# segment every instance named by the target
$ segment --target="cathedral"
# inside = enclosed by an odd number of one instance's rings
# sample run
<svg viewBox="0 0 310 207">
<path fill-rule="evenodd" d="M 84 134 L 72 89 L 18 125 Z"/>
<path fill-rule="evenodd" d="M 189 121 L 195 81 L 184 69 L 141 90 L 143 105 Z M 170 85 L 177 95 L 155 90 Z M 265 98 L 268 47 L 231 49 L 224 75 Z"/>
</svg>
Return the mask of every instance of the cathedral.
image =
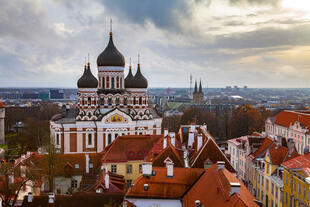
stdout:
<svg viewBox="0 0 310 207">
<path fill-rule="evenodd" d="M 193 94 L 193 102 L 196 104 L 203 104 L 204 102 L 204 93 L 203 93 L 201 81 L 200 80 L 199 89 L 198 91 L 197 86 L 197 81 L 195 81 L 195 86 Z"/>
<path fill-rule="evenodd" d="M 130 63 L 128 74 L 126 78 L 124 73 L 125 61 L 124 57 L 115 46 L 113 40 L 113 35 L 111 30 L 108 44 L 101 54 L 97 58 L 98 79 L 91 73 L 91 66 L 89 62 L 85 66 L 83 74 L 77 82 L 78 94 L 77 107 L 72 109 L 64 107 L 62 113 L 54 115 L 50 122 L 51 137 L 59 153 L 83 153 L 100 152 L 118 136 L 125 135 L 156 135 L 161 134 L 161 127 L 162 119 L 157 113 L 155 109 L 149 105 L 148 94 L 148 80 L 142 75 L 140 62 L 138 61 L 136 72 L 134 76 Z"/>
</svg>

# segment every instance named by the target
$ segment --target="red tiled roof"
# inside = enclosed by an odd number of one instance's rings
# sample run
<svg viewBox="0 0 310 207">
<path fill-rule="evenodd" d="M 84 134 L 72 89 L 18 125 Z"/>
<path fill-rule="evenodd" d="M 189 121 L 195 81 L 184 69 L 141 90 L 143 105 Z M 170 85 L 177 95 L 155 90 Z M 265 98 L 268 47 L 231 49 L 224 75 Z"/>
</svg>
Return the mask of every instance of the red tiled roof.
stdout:
<svg viewBox="0 0 310 207">
<path fill-rule="evenodd" d="M 307 168 L 310 168 L 310 153 L 309 153 L 302 155 L 292 158 L 291 159 L 286 161 L 283 164 L 282 162 L 282 166 L 288 169 L 303 168 L 304 168 L 305 172 L 308 172 Z"/>
<path fill-rule="evenodd" d="M 222 207 L 229 207 L 233 206 L 244 207 L 259 207 L 254 201 L 255 198 L 253 196 L 241 182 L 231 173 L 227 169 L 221 170 L 217 170 L 217 164 L 215 164 L 205 171 L 205 172 L 185 194 L 183 197 L 184 206 L 193 207 L 195 206 L 195 201 L 199 200 L 203 206 Z M 240 195 L 237 193 L 230 195 L 230 183 L 240 183 L 241 186 L 240 191 Z"/>
<path fill-rule="evenodd" d="M 164 162 L 167 157 L 169 157 L 173 162 L 175 167 L 184 167 L 184 162 L 183 158 L 181 158 L 179 154 L 176 150 L 174 146 L 168 141 L 167 146 L 161 153 L 152 160 L 147 160 L 153 162 L 153 166 L 160 167 L 165 167 L 165 163 Z"/>
<path fill-rule="evenodd" d="M 268 150 L 270 155 L 271 163 L 274 165 L 280 165 L 286 160 L 292 159 L 293 158 L 299 155 L 296 151 L 290 156 L 288 156 L 288 152 L 289 152 L 288 148 L 283 146 L 276 146 L 278 145 L 274 143 Z"/>
<path fill-rule="evenodd" d="M 125 162 L 129 160 L 144 160 L 149 151 L 153 147 L 154 143 L 158 141 L 162 136 L 163 135 L 123 135 L 125 136 L 120 136 L 115 139 L 111 144 L 110 148 L 106 151 L 104 155 L 103 154 L 102 162 Z"/>
<path fill-rule="evenodd" d="M 192 168 L 174 168 L 174 174 L 172 178 L 167 178 L 167 171 L 166 167 L 152 167 L 156 174 L 155 176 L 145 177 L 142 176 L 137 179 L 126 195 L 127 198 L 131 197 L 150 198 L 175 199 L 179 199 L 185 192 L 199 177 L 204 171 L 204 169 Z M 148 184 L 149 186 L 147 191 L 144 190 L 144 184 Z"/>
<path fill-rule="evenodd" d="M 273 140 L 271 138 L 267 137 L 263 140 L 263 141 L 260 147 L 254 152 L 249 155 L 249 157 L 253 159 L 258 157 L 259 156 L 263 157 L 265 155 L 266 151 L 268 148 L 269 147 L 270 147 L 272 143 L 273 145 Z"/>
<path fill-rule="evenodd" d="M 275 119 L 274 123 L 281 126 L 288 127 L 292 124 L 293 124 L 297 121 L 299 121 L 303 126 L 308 128 L 309 130 L 310 128 L 310 116 L 309 112 L 303 111 L 294 111 L 284 110 L 279 113 L 274 117 Z"/>
<path fill-rule="evenodd" d="M 234 172 L 236 172 L 235 171 L 231 164 L 225 155 L 220 149 L 213 139 L 207 139 L 209 140 L 205 142 L 201 148 L 197 153 L 191 160 L 191 166 L 195 168 L 204 168 L 204 164 L 205 160 L 209 159 L 210 160 L 214 163 L 217 163 L 217 161 L 223 161 L 225 162 L 225 166 L 229 171 Z"/>
<path fill-rule="evenodd" d="M 3 104 L 4 103 L 0 101 L 0 108 L 4 108 L 7 107 Z"/>
</svg>

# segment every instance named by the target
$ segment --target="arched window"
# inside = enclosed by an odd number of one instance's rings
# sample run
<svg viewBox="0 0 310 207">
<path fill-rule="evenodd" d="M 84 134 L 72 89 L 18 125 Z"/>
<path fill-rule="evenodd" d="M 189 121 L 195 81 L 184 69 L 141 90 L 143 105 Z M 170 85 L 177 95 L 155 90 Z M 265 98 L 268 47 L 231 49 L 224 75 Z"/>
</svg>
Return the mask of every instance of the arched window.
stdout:
<svg viewBox="0 0 310 207">
<path fill-rule="evenodd" d="M 56 145 L 60 145 L 60 137 L 58 133 L 56 135 Z"/>
<path fill-rule="evenodd" d="M 88 134 L 88 145 L 92 145 L 92 134 Z"/>
<path fill-rule="evenodd" d="M 120 81 L 120 89 L 123 89 L 123 78 L 121 76 Z"/>
<path fill-rule="evenodd" d="M 108 144 L 110 144 L 112 140 L 112 138 L 111 134 L 108 134 Z"/>
<path fill-rule="evenodd" d="M 116 105 L 118 106 L 120 103 L 120 99 L 118 98 L 116 98 Z"/>
<path fill-rule="evenodd" d="M 91 97 L 88 97 L 88 106 L 92 105 L 91 104 Z"/>
<path fill-rule="evenodd" d="M 113 76 L 111 79 L 111 89 L 114 89 L 115 88 L 115 84 L 114 86 L 115 82 L 115 78 Z"/>
<path fill-rule="evenodd" d="M 139 105 L 142 105 L 142 97 L 139 97 Z"/>
<path fill-rule="evenodd" d="M 127 98 L 124 98 L 124 105 L 127 105 Z"/>
<path fill-rule="evenodd" d="M 137 104 L 136 103 L 136 97 L 134 97 L 133 101 L 133 105 Z"/>
<path fill-rule="evenodd" d="M 117 75 L 116 80 L 116 88 L 120 88 L 119 85 L 119 77 Z"/>
<path fill-rule="evenodd" d="M 112 105 L 112 98 L 108 98 L 108 105 Z"/>
<path fill-rule="evenodd" d="M 106 87 L 107 89 L 110 88 L 110 81 L 109 77 L 110 76 L 106 77 Z"/>
</svg>

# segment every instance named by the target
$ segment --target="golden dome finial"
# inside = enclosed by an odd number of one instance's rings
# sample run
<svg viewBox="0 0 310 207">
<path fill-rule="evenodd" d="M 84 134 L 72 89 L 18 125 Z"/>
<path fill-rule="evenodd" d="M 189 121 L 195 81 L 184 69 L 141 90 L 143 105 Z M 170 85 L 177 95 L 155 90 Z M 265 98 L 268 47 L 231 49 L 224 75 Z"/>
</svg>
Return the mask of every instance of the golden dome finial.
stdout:
<svg viewBox="0 0 310 207">
<path fill-rule="evenodd" d="M 88 52 L 88 61 L 87 65 L 90 66 L 90 54 Z"/>
<path fill-rule="evenodd" d="M 138 52 L 138 66 L 140 66 L 140 54 Z"/>
</svg>

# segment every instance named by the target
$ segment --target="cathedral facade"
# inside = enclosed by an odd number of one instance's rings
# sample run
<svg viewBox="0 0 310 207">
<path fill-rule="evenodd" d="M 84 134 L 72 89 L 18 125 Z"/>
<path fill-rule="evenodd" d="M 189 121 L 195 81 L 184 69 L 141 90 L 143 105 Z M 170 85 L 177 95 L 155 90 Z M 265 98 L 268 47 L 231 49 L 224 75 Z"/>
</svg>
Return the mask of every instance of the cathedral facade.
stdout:
<svg viewBox="0 0 310 207">
<path fill-rule="evenodd" d="M 118 136 L 125 135 L 135 135 L 139 134 L 144 135 L 150 134 L 151 135 L 161 134 L 161 127 L 162 119 L 157 113 L 155 109 L 148 104 L 148 80 L 142 75 L 140 63 L 138 63 L 135 75 L 133 75 L 132 69 L 130 64 L 128 74 L 125 78 L 124 70 L 125 64 L 125 58 L 114 45 L 112 32 L 110 32 L 109 43 L 97 59 L 98 79 L 92 74 L 90 64 L 85 65 L 84 72 L 77 83 L 78 89 L 78 94 L 77 107 L 73 109 L 68 109 L 63 106 L 63 112 L 52 117 L 50 123 L 51 139 L 59 153 L 83 153 L 100 152 Z"/>
</svg>

